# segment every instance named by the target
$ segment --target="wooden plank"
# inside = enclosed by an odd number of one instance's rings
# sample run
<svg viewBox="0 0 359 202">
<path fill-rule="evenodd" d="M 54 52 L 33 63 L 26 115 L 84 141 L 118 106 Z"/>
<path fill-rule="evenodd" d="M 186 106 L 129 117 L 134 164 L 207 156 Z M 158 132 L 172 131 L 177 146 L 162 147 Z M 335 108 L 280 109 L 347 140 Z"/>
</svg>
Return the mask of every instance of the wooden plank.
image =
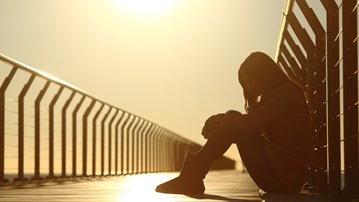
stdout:
<svg viewBox="0 0 359 202">
<path fill-rule="evenodd" d="M 213 202 L 224 201 L 229 202 L 233 201 L 242 202 L 303 202 L 309 201 L 324 202 L 333 201 L 331 195 L 306 194 L 307 193 L 293 194 L 274 194 L 266 195 L 264 200 L 259 199 L 259 189 L 253 182 L 248 174 L 232 170 L 225 171 L 211 171 L 207 176 L 205 180 L 206 192 L 202 195 L 193 195 L 189 196 L 174 194 L 164 194 L 153 191 L 157 185 L 178 175 L 178 173 L 163 173 L 134 175 L 116 176 L 97 178 L 73 178 L 73 180 L 56 180 L 39 183 L 20 183 L 0 186 L 0 201 L 15 202 L 33 201 L 40 202 L 52 202 L 63 201 L 70 202 L 75 201 L 98 202 L 102 201 L 117 202 L 147 201 L 150 202 L 154 201 L 159 202 L 163 201 L 170 202 Z"/>
<path fill-rule="evenodd" d="M 149 174 L 120 176 L 118 177 L 86 178 L 63 181 L 50 181 L 39 184 L 35 183 L 5 185 L 0 187 L 0 201 L 18 202 L 27 201 L 38 201 L 36 202 L 49 201 L 53 202 L 60 201 L 85 201 L 89 202 L 96 201 L 166 201 L 223 201 L 260 201 L 258 194 L 258 188 L 247 174 L 243 174 L 238 171 L 211 171 L 205 180 L 206 192 L 204 195 L 187 196 L 183 195 L 157 193 L 154 190 L 157 185 L 178 175 L 178 173 L 171 173 Z"/>
</svg>

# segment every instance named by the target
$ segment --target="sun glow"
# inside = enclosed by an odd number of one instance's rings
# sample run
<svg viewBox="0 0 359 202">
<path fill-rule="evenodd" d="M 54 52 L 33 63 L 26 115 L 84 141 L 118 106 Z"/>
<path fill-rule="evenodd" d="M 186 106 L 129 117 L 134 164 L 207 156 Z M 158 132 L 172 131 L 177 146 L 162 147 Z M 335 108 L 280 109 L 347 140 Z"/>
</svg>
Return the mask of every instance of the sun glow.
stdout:
<svg viewBox="0 0 359 202">
<path fill-rule="evenodd" d="M 140 16 L 145 17 L 156 17 L 161 16 L 168 12 L 172 9 L 178 4 L 179 0 L 113 0 L 116 4 L 121 10 L 122 11 L 132 15 Z"/>
<path fill-rule="evenodd" d="M 153 201 L 160 202 L 173 201 L 173 199 L 171 200 L 172 195 L 168 194 L 163 194 L 155 192 L 155 187 L 159 184 L 171 179 L 178 175 L 175 173 L 169 173 L 167 174 L 163 174 L 159 175 L 155 174 L 137 175 L 132 176 L 125 178 L 124 182 L 120 183 L 120 185 L 125 186 L 120 189 L 124 192 L 119 193 L 114 200 L 115 201 L 147 201 L 151 202 Z"/>
</svg>

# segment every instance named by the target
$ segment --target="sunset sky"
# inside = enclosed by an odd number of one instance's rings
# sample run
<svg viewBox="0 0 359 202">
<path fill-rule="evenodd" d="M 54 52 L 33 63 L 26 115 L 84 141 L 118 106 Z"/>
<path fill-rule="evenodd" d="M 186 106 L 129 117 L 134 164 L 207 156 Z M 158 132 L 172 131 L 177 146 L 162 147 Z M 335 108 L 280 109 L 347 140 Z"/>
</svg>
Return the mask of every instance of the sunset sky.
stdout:
<svg viewBox="0 0 359 202">
<path fill-rule="evenodd" d="M 210 115 L 234 109 L 244 112 L 242 90 L 237 79 L 237 70 L 244 57 L 249 53 L 255 51 L 262 51 L 274 58 L 279 37 L 285 1 L 249 0 L 162 0 L 144 1 L 136 0 L 129 2 L 118 0 L 0 0 L 0 53 L 26 64 L 49 73 L 74 85 L 94 96 L 128 111 L 143 117 L 200 144 L 205 142 L 200 133 L 204 122 Z M 239 156 L 234 146 L 226 155 L 237 160 Z"/>
</svg>

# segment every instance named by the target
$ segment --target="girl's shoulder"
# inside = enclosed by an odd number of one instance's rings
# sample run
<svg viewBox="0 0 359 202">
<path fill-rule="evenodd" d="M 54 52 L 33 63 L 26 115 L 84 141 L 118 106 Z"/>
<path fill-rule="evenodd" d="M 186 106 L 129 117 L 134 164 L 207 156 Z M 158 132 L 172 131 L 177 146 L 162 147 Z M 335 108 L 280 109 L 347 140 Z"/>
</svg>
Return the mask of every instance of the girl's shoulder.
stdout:
<svg viewBox="0 0 359 202">
<path fill-rule="evenodd" d="M 281 94 L 292 95 L 301 94 L 302 92 L 302 91 L 301 87 L 296 84 L 288 82 L 289 83 L 285 83 L 279 86 L 275 89 L 273 91 L 271 94 Z"/>
</svg>

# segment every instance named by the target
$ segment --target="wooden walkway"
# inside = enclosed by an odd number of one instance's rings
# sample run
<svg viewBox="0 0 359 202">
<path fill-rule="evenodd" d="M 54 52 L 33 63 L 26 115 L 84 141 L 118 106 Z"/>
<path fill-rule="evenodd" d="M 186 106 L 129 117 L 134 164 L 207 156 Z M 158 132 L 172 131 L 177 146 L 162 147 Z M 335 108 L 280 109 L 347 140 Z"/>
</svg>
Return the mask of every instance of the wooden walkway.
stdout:
<svg viewBox="0 0 359 202">
<path fill-rule="evenodd" d="M 197 201 L 206 202 L 215 201 L 217 202 L 222 201 L 229 202 L 233 201 L 242 202 L 261 202 L 258 194 L 258 188 L 247 174 L 231 170 L 233 171 L 213 171 L 208 174 L 205 180 L 206 190 L 205 195 L 197 195 L 191 196 L 156 193 L 154 190 L 157 185 L 178 175 L 177 173 L 165 173 L 124 176 L 80 179 L 72 180 L 35 183 L 4 185 L 0 187 L 0 202 L 21 202 L 26 201 L 45 202 L 52 202 L 63 201 L 70 202 L 74 201 L 95 202 L 130 202 L 134 201 L 163 202 L 188 202 Z M 263 202 L 300 202 L 333 201 L 332 197 L 304 194 L 298 194 L 296 195 L 269 195 Z"/>
</svg>

